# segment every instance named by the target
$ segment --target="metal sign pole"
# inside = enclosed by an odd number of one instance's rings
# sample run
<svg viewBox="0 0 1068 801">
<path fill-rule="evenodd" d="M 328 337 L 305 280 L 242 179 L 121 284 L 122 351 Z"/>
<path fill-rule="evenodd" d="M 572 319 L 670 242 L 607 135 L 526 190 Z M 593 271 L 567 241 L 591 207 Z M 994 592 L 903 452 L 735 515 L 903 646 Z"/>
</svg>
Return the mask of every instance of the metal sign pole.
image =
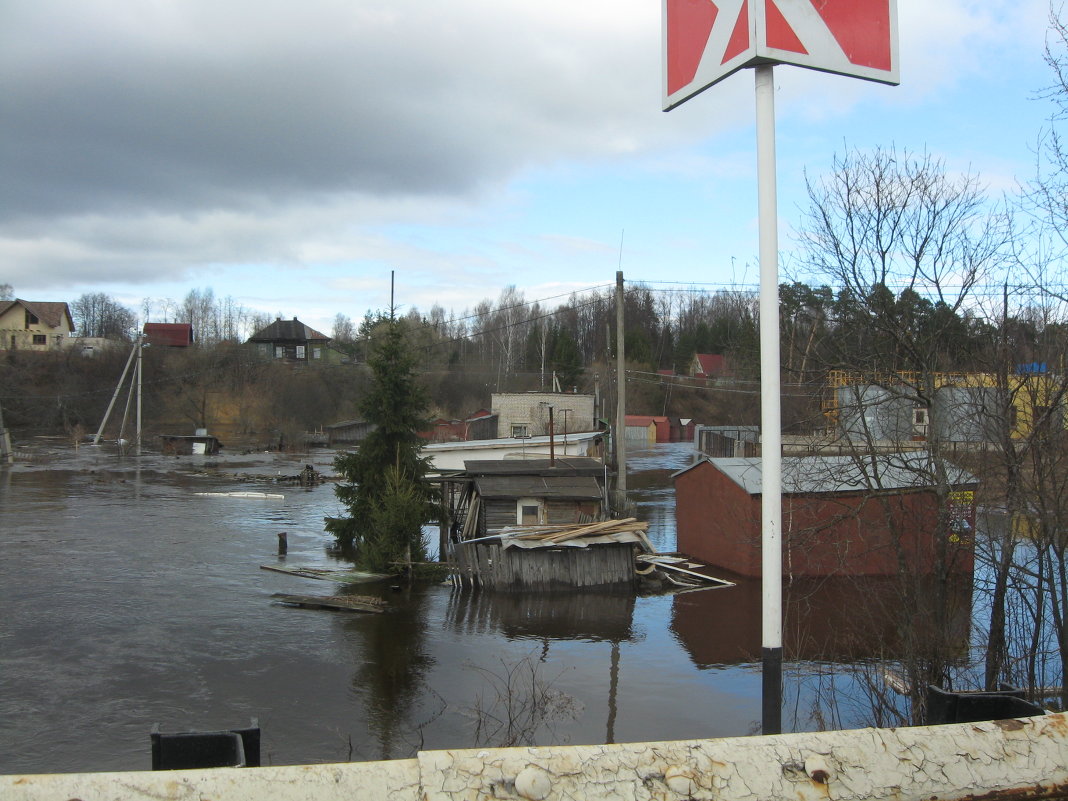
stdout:
<svg viewBox="0 0 1068 801">
<path fill-rule="evenodd" d="M 762 577 L 762 734 L 781 733 L 782 681 L 782 559 L 781 440 L 779 308 L 774 84 L 773 66 L 768 64 L 755 67 L 758 171 L 760 291 L 759 298 L 759 339 L 760 343 L 762 527 L 761 534 Z"/>
</svg>

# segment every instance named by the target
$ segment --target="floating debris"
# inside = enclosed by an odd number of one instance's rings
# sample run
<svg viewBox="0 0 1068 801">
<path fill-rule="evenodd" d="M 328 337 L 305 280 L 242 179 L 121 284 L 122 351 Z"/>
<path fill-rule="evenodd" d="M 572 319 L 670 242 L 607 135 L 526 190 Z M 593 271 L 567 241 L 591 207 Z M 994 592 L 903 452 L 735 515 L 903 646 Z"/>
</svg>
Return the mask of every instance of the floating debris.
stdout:
<svg viewBox="0 0 1068 801">
<path fill-rule="evenodd" d="M 734 586 L 734 583 L 717 577 L 713 573 L 715 568 L 699 560 L 680 554 L 640 554 L 635 558 L 639 564 L 647 567 L 638 570 L 641 575 L 645 575 L 653 570 L 658 569 L 664 572 L 665 578 L 671 583 L 678 585 L 680 581 L 671 575 L 674 574 L 682 579 L 682 586 L 691 585 L 698 583 L 724 587 L 729 586 Z"/>
<path fill-rule="evenodd" d="M 392 575 L 340 569 L 305 567 L 292 567 L 265 565 L 261 565 L 259 569 L 292 575 L 297 577 L 333 581 L 347 584 L 379 581 L 392 578 Z"/>
<path fill-rule="evenodd" d="M 342 611 L 354 611 L 370 613 L 382 613 L 385 608 L 385 603 L 381 599 L 367 596 L 317 596 L 297 595 L 282 593 L 276 593 L 271 596 L 281 604 L 307 608 L 326 609 Z"/>
<path fill-rule="evenodd" d="M 198 496 L 211 497 L 257 498 L 258 499 L 284 499 L 284 494 L 246 491 L 236 491 L 232 492 L 198 492 L 193 494 Z"/>
</svg>

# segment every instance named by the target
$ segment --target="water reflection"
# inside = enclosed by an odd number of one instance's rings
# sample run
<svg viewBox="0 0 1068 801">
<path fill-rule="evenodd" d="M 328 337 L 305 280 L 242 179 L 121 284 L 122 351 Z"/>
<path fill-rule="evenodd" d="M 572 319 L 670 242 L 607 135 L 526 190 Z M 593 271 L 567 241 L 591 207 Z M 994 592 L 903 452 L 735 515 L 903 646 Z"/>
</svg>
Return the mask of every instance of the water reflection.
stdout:
<svg viewBox="0 0 1068 801">
<path fill-rule="evenodd" d="M 458 634 L 481 633 L 498 633 L 508 639 L 571 640 L 619 642 L 635 639 L 632 622 L 636 598 L 634 593 L 607 593 L 589 592 L 538 594 L 475 592 L 455 592 L 449 598 L 446 615 L 447 625 Z"/>
<path fill-rule="evenodd" d="M 357 667 L 352 679 L 352 689 L 364 699 L 368 729 L 378 745 L 374 758 L 385 760 L 409 755 L 414 750 L 409 733 L 414 727 L 417 732 L 422 724 L 412 722 L 413 712 L 426 695 L 426 676 L 435 663 L 428 645 L 427 598 L 424 590 L 400 587 L 393 595 L 391 612 L 362 616 L 358 619 L 346 621 L 344 627 Z"/>
<path fill-rule="evenodd" d="M 788 660 L 844 662 L 896 657 L 902 649 L 902 582 L 896 577 L 836 577 L 794 579 L 784 585 L 784 615 L 783 636 L 784 657 Z M 761 581 L 738 577 L 736 587 L 677 595 L 673 601 L 671 625 L 696 666 L 700 668 L 757 661 L 761 652 Z M 970 582 L 956 581 L 949 588 L 949 605 L 952 610 L 949 638 L 962 653 L 967 648 L 970 619 L 969 607 L 971 592 Z M 935 597 L 934 579 L 930 579 L 927 587 L 919 587 L 920 595 Z M 919 623 L 935 618 L 921 613 Z"/>
</svg>

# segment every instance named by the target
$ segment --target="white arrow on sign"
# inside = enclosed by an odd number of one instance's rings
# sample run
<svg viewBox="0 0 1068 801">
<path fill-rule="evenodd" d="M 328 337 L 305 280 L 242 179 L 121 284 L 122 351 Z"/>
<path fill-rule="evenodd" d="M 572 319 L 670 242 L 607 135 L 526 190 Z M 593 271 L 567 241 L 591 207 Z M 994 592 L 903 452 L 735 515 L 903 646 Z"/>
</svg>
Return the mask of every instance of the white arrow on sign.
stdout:
<svg viewBox="0 0 1068 801">
<path fill-rule="evenodd" d="M 898 84 L 896 0 L 663 0 L 664 69 L 663 109 L 669 110 L 740 69 L 759 64 L 789 64 L 892 84 Z"/>
</svg>

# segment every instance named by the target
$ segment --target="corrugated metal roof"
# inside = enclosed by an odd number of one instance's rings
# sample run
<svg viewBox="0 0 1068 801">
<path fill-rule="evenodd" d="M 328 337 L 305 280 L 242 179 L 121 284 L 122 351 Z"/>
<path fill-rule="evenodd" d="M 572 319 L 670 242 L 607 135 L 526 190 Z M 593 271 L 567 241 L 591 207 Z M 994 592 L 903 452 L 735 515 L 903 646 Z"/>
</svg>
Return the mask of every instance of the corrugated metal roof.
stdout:
<svg viewBox="0 0 1068 801">
<path fill-rule="evenodd" d="M 782 490 L 784 494 L 808 494 L 929 488 L 934 484 L 932 463 L 927 453 L 896 453 L 875 455 L 862 459 L 845 456 L 784 457 L 782 461 Z M 751 495 L 762 494 L 761 458 L 712 458 L 702 460 L 675 474 L 679 474 L 692 469 L 703 462 L 708 462 Z M 961 468 L 947 464 L 948 478 L 951 485 L 978 484 L 977 478 Z"/>
<path fill-rule="evenodd" d="M 602 495 L 600 484 L 594 477 L 570 476 L 505 475 L 501 476 L 483 476 L 476 479 L 475 484 L 479 494 L 488 499 L 531 497 L 535 498 L 590 499 L 600 499 Z"/>
</svg>

